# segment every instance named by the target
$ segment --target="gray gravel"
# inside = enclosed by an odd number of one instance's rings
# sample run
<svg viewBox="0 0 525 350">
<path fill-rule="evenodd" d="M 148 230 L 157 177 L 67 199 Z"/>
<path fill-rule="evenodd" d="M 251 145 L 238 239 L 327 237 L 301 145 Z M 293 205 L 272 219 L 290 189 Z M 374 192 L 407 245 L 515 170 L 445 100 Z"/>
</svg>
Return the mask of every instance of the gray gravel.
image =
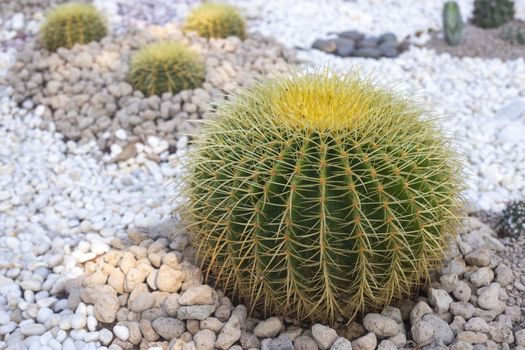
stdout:
<svg viewBox="0 0 525 350">
<path fill-rule="evenodd" d="M 191 133 L 197 128 L 197 124 L 189 121 L 205 118 L 211 107 L 210 101 L 219 99 L 234 87 L 247 84 L 254 76 L 265 72 L 281 70 L 294 61 L 293 54 L 271 40 L 256 34 L 242 41 L 235 37 L 208 40 L 192 35 L 182 34 L 177 25 L 171 24 L 163 27 L 155 27 L 119 36 L 110 36 L 97 43 L 66 49 L 60 49 L 55 53 L 49 53 L 40 47 L 39 43 L 32 43 L 19 53 L 16 63 L 7 77 L 7 82 L 14 87 L 14 99 L 21 104 L 40 104 L 46 107 L 44 118 L 56 125 L 56 129 L 68 139 L 83 143 L 95 140 L 101 149 L 108 150 L 114 143 L 122 151 L 129 145 L 139 142 L 146 143 L 149 136 L 155 136 L 175 146 L 179 133 Z M 185 43 L 200 53 L 205 59 L 207 68 L 206 79 L 202 87 L 192 90 L 183 91 L 175 95 L 168 93 L 161 96 L 146 97 L 139 91 L 134 91 L 127 81 L 129 58 L 140 46 L 162 38 L 167 38 Z"/>
</svg>

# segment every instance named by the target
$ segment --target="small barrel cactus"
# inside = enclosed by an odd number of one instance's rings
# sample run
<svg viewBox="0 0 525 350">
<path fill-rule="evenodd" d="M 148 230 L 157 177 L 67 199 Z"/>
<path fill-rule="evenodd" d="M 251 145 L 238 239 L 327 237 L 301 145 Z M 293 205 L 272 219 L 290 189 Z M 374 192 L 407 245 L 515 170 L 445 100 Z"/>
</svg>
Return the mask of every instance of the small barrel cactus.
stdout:
<svg viewBox="0 0 525 350">
<path fill-rule="evenodd" d="M 443 28 L 446 40 L 449 45 L 455 46 L 459 44 L 463 36 L 463 28 L 464 26 L 461 14 L 460 9 L 456 1 L 449 1 L 444 4 L 442 17 L 443 21 Z"/>
<path fill-rule="evenodd" d="M 513 19 L 515 14 L 514 3 L 512 0 L 475 0 L 474 5 L 474 9 L 472 22 L 477 26 L 483 28 L 496 28 L 508 22 Z"/>
<path fill-rule="evenodd" d="M 459 174 L 460 163 L 432 120 L 416 103 L 351 74 L 339 76 L 328 69 L 311 73 L 295 74 L 259 82 L 250 88 L 242 90 L 217 107 L 215 118 L 208 122 L 197 138 L 189 162 L 186 211 L 180 213 L 189 220 L 188 227 L 199 258 L 207 275 L 228 293 L 243 300 L 251 307 L 272 314 L 332 323 L 341 317 L 350 319 L 360 311 L 380 309 L 393 299 L 408 295 L 442 259 L 449 240 L 455 233 L 462 185 Z"/>
<path fill-rule="evenodd" d="M 41 29 L 42 40 L 49 51 L 55 51 L 61 47 L 70 48 L 77 44 L 85 44 L 94 41 L 98 41 L 105 36 L 107 31 L 105 19 L 101 14 L 93 5 L 77 3 L 59 5 L 49 12 Z"/>
<path fill-rule="evenodd" d="M 521 235 L 525 235 L 525 201 L 513 201 L 507 205 L 507 207 L 503 210 L 500 222 L 499 229 L 501 235 L 504 236 L 517 237 Z"/>
<path fill-rule="evenodd" d="M 508 25 L 502 29 L 501 36 L 501 38 L 506 41 L 512 45 L 525 45 L 525 30 L 518 26 Z"/>
<path fill-rule="evenodd" d="M 192 89 L 201 86 L 205 78 L 205 65 L 202 59 L 198 53 L 181 44 L 173 42 L 158 42 L 149 45 L 138 51 L 132 58 L 130 66 L 129 78 L 130 82 L 134 88 L 141 91 L 147 96 L 156 95 L 161 95 L 166 92 L 177 93 L 183 90 Z"/>
<path fill-rule="evenodd" d="M 225 38 L 229 36 L 236 36 L 242 39 L 245 35 L 245 21 L 236 8 L 230 5 L 217 3 L 205 3 L 194 9 L 187 17 L 184 24 L 184 30 L 197 32 L 200 36 L 208 38 Z"/>
</svg>

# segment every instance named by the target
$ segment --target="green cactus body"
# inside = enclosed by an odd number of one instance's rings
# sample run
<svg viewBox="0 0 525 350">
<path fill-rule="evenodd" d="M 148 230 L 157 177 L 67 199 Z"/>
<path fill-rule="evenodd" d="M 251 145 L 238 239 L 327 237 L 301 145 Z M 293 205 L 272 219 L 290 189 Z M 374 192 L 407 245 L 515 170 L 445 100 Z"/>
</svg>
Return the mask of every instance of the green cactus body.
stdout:
<svg viewBox="0 0 525 350">
<path fill-rule="evenodd" d="M 475 25 L 482 28 L 496 28 L 512 20 L 515 14 L 514 3 L 512 0 L 475 0 L 474 5 L 473 20 L 472 20 Z"/>
<path fill-rule="evenodd" d="M 508 204 L 506 208 L 503 210 L 499 226 L 500 232 L 503 236 L 518 237 L 521 235 L 525 235 L 525 201 L 515 201 Z"/>
<path fill-rule="evenodd" d="M 166 92 L 177 93 L 183 90 L 192 89 L 201 86 L 205 78 L 205 64 L 199 54 L 185 46 L 181 44 L 173 42 L 159 42 L 148 45 L 137 52 L 132 58 L 130 66 L 129 78 L 130 82 L 134 88 L 141 91 L 147 96 L 156 95 L 161 95 Z"/>
<path fill-rule="evenodd" d="M 360 311 L 380 308 L 396 298 L 409 294 L 441 260 L 449 238 L 453 237 L 459 198 L 460 181 L 456 158 L 430 119 L 421 118 L 423 111 L 411 102 L 350 74 L 340 77 L 328 70 L 302 75 L 293 75 L 259 83 L 248 90 L 242 90 L 218 108 L 217 119 L 210 121 L 196 141 L 192 156 L 188 190 L 189 202 L 187 215 L 192 238 L 206 271 L 225 291 L 241 298 L 250 306 L 273 314 L 332 323 L 340 317 L 351 318 Z"/>
<path fill-rule="evenodd" d="M 525 43 L 525 29 L 520 28 L 522 27 L 509 25 L 507 26 L 506 26 L 502 29 L 501 38 L 506 41 L 512 45 L 524 45 Z"/>
<path fill-rule="evenodd" d="M 46 48 L 50 51 L 56 51 L 59 47 L 71 48 L 76 44 L 85 44 L 93 41 L 97 41 L 104 37 L 107 31 L 104 17 L 99 12 L 92 4 L 68 4 L 60 5 L 55 8 L 46 16 L 46 20 L 41 29 L 42 38 Z"/>
<path fill-rule="evenodd" d="M 243 39 L 245 35 L 245 21 L 236 8 L 230 5 L 217 3 L 205 3 L 194 9 L 187 17 L 184 24 L 184 30 L 197 32 L 200 36 L 208 38 L 225 38 L 229 36 L 236 36 Z"/>
<path fill-rule="evenodd" d="M 454 46 L 458 45 L 461 41 L 463 36 L 463 28 L 464 26 L 460 10 L 458 4 L 454 1 L 449 1 L 444 5 L 443 12 L 443 27 L 446 41 L 450 45 Z"/>
</svg>

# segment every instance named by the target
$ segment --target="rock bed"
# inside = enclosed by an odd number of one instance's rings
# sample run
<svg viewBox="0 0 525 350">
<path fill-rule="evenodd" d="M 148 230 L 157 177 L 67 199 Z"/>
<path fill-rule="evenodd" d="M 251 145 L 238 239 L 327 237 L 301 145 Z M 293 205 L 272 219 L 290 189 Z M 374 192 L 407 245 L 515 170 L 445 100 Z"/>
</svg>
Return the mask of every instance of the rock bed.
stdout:
<svg viewBox="0 0 525 350">
<path fill-rule="evenodd" d="M 379 58 L 385 57 L 392 58 L 398 57 L 400 53 L 408 48 L 408 42 L 399 43 L 394 33 L 385 33 L 378 36 L 367 36 L 359 31 L 350 30 L 337 33 L 337 38 L 325 39 L 318 39 L 312 44 L 312 48 L 341 57 L 352 57 Z"/>
<path fill-rule="evenodd" d="M 362 320 L 332 328 L 319 324 L 305 328 L 293 320 L 274 317 L 262 320 L 249 316 L 244 305 L 233 305 L 228 297 L 203 283 L 201 271 L 192 264 L 192 251 L 186 248 L 187 238 L 174 219 L 150 228 L 129 229 L 127 237 L 110 239 L 111 248 L 106 245 L 93 250 L 82 249 L 76 252 L 84 274 L 75 278 L 56 280 L 51 277 L 69 257 L 58 251 L 48 256 L 31 277 L 12 267 L 6 269 L 1 284 L 10 288 L 6 302 L 14 307 L 0 315 L 6 321 L 0 328 L 8 348 L 20 340 L 30 349 L 35 342 L 54 348 L 61 343 L 64 348 L 74 347 L 122 349 L 183 349 L 187 350 L 242 349 L 366 350 L 407 348 L 438 349 L 448 346 L 452 349 L 472 349 L 482 344 L 491 349 L 525 346 L 523 295 L 516 298 L 514 292 L 520 285 L 511 269 L 491 252 L 504 249 L 491 229 L 473 217 L 465 221 L 463 235 L 453 244 L 449 259 L 417 299 L 400 301 L 399 307 L 387 307 L 379 314 L 366 314 Z M 67 299 L 60 297 L 65 291 Z"/>
<path fill-rule="evenodd" d="M 435 50 L 440 54 L 447 53 L 454 56 L 461 57 L 480 57 L 490 59 L 513 60 L 525 58 L 525 45 L 516 43 L 512 44 L 502 38 L 502 32 L 506 26 L 510 26 L 520 28 L 523 33 L 525 33 L 525 22 L 520 20 L 514 20 L 499 28 L 489 29 L 483 29 L 467 23 L 464 29 L 464 36 L 461 43 L 456 46 L 451 46 L 446 43 L 443 37 L 443 33 L 439 31 L 434 32 L 431 39 L 426 46 Z"/>
<path fill-rule="evenodd" d="M 210 108 L 210 101 L 222 97 L 224 93 L 239 85 L 244 85 L 257 74 L 282 69 L 295 60 L 292 54 L 280 45 L 258 35 L 254 35 L 242 41 L 235 37 L 208 40 L 192 35 L 183 35 L 175 24 L 162 27 L 154 27 L 120 36 L 110 36 L 97 43 L 75 47 L 71 50 L 61 49 L 51 54 L 39 48 L 38 43 L 28 45 L 18 56 L 17 61 L 7 77 L 8 83 L 14 87 L 14 98 L 19 104 L 40 104 L 46 107 L 44 118 L 55 124 L 57 129 L 68 139 L 84 143 L 95 140 L 100 147 L 107 150 L 114 144 L 114 154 L 127 145 L 141 141 L 145 143 L 149 136 L 155 136 L 174 146 L 177 140 L 177 134 L 195 130 L 196 124 L 188 121 L 205 118 Z M 175 95 L 168 93 L 161 96 L 145 97 L 140 91 L 136 91 L 127 83 L 128 63 L 133 52 L 146 43 L 162 39 L 176 40 L 189 45 L 203 56 L 207 66 L 206 80 L 201 88 L 184 91 Z"/>
</svg>

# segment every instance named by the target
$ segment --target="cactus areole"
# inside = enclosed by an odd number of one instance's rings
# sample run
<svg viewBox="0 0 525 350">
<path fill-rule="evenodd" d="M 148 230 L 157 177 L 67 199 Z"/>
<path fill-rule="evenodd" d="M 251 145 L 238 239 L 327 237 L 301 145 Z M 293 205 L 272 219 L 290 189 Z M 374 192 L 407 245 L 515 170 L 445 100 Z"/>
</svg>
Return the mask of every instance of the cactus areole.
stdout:
<svg viewBox="0 0 525 350">
<path fill-rule="evenodd" d="M 188 201 L 186 216 L 194 245 L 208 277 L 231 296 L 238 297 L 252 308 L 271 314 L 330 323 L 342 318 L 350 319 L 361 311 L 381 308 L 393 299 L 410 294 L 442 259 L 448 240 L 454 235 L 461 184 L 455 155 L 431 119 L 422 117 L 424 111 L 416 104 L 351 73 L 339 76 L 327 69 L 312 73 L 288 75 L 260 82 L 248 89 L 240 90 L 217 108 L 217 117 L 208 123 L 195 142 L 187 181 Z"/>
</svg>

